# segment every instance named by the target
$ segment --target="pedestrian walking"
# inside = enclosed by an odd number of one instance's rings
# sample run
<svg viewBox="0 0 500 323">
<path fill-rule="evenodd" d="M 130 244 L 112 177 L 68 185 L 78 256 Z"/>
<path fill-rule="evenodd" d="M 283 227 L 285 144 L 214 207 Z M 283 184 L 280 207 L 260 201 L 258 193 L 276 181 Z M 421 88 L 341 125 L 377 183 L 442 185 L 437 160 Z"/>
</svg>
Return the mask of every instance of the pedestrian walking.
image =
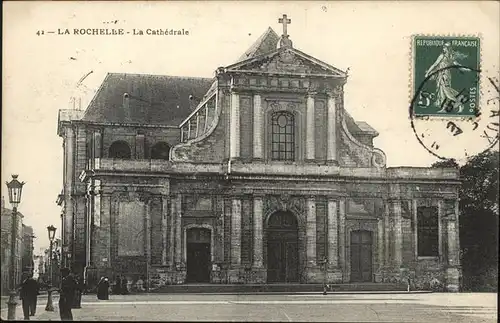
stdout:
<svg viewBox="0 0 500 323">
<path fill-rule="evenodd" d="M 113 289 L 113 293 L 116 295 L 120 295 L 121 293 L 121 282 L 122 284 L 121 276 L 119 275 L 117 275 L 115 280 L 115 284 Z"/>
<path fill-rule="evenodd" d="M 76 282 L 74 276 L 70 272 L 69 268 L 62 268 L 61 271 L 62 278 L 61 285 L 59 292 L 60 296 L 59 301 L 59 305 L 60 317 L 62 321 L 73 321 L 72 309 L 72 305 L 74 300 L 76 286 Z"/>
<path fill-rule="evenodd" d="M 101 278 L 97 286 L 97 298 L 101 300 L 109 300 L 109 288 L 110 284 L 108 278 L 106 277 L 101 277 Z"/>
<path fill-rule="evenodd" d="M 121 294 L 123 295 L 127 295 L 129 291 L 128 288 L 128 281 L 126 277 L 124 275 L 121 282 Z"/>
<path fill-rule="evenodd" d="M 81 301 L 83 290 L 83 282 L 80 276 L 76 274 L 75 279 L 76 284 L 74 301 L 72 307 L 73 308 L 77 308 L 75 309 L 81 308 Z"/>
<path fill-rule="evenodd" d="M 35 279 L 29 273 L 25 278 L 21 284 L 20 289 L 20 298 L 22 302 L 23 315 L 25 320 L 30 320 L 29 316 L 35 316 L 36 312 L 37 297 L 39 293 L 39 285 Z"/>
<path fill-rule="evenodd" d="M 142 276 L 137 280 L 136 285 L 136 289 L 141 292 L 146 290 L 144 286 L 144 283 L 143 276 Z"/>
</svg>

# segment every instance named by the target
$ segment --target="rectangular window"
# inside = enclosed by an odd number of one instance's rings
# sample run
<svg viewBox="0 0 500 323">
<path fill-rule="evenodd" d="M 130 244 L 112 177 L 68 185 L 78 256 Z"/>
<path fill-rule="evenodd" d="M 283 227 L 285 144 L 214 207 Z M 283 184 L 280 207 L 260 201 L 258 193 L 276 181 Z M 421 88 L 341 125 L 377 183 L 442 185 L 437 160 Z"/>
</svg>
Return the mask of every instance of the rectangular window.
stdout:
<svg viewBox="0 0 500 323">
<path fill-rule="evenodd" d="M 428 256 L 435 257 L 439 256 L 439 231 L 438 212 L 437 207 L 418 207 L 417 212 L 417 226 L 418 248 L 418 255 L 423 257 Z"/>
</svg>

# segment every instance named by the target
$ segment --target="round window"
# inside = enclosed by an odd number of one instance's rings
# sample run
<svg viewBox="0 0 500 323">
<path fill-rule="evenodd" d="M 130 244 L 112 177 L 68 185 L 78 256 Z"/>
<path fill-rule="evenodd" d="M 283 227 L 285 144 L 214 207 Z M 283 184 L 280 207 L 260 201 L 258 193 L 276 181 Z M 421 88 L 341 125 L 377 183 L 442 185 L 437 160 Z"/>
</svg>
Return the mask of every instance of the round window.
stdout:
<svg viewBox="0 0 500 323">
<path fill-rule="evenodd" d="M 277 122 L 280 127 L 284 127 L 286 126 L 288 122 L 288 118 L 284 115 L 283 114 L 279 116 Z"/>
</svg>

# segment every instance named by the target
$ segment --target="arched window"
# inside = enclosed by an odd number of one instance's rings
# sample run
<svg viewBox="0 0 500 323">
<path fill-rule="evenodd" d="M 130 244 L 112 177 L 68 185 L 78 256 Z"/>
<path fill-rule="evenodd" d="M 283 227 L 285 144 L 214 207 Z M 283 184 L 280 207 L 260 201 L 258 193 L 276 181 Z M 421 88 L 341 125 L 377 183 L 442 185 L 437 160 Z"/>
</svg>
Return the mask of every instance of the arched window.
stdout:
<svg viewBox="0 0 500 323">
<path fill-rule="evenodd" d="M 279 112 L 273 113 L 271 122 L 272 128 L 272 134 L 271 138 L 272 142 L 271 159 L 274 160 L 295 160 L 295 143 L 294 130 L 295 126 L 294 121 L 294 114 L 284 111 Z"/>
<path fill-rule="evenodd" d="M 111 144 L 111 145 L 109 149 L 109 158 L 124 159 L 130 159 L 131 157 L 131 150 L 128 144 L 124 141 L 116 141 Z"/>
<path fill-rule="evenodd" d="M 163 142 L 157 142 L 151 149 L 151 159 L 162 159 L 167 160 L 169 159 L 170 147 L 167 143 Z"/>
</svg>

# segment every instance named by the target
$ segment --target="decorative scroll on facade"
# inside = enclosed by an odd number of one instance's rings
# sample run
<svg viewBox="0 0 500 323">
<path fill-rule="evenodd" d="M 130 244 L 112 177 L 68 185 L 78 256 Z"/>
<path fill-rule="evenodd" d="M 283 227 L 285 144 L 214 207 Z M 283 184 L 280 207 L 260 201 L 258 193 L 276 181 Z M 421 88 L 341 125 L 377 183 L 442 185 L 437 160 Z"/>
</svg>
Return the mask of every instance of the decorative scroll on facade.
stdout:
<svg viewBox="0 0 500 323">
<path fill-rule="evenodd" d="M 209 129 L 212 122 L 214 121 L 216 113 L 216 95 L 214 95 L 209 99 L 197 109 L 195 113 L 190 116 L 191 117 L 181 124 L 181 141 L 186 142 L 192 139 L 202 136 Z"/>
</svg>

